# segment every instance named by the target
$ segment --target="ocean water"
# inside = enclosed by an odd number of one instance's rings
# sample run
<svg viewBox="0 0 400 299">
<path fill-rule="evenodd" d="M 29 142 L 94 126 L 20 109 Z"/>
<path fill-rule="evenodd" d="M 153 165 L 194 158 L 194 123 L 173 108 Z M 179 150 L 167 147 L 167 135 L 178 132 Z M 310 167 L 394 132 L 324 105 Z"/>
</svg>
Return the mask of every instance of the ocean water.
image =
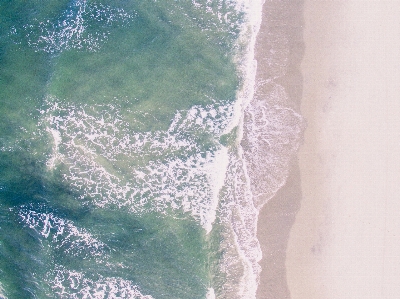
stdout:
<svg viewBox="0 0 400 299">
<path fill-rule="evenodd" d="M 268 98 L 258 102 L 253 99 L 255 79 L 254 43 L 261 19 L 261 1 L 205 0 L 182 1 L 178 0 L 97 0 L 0 1 L 0 298 L 209 298 L 254 298 L 259 278 L 261 253 L 256 234 L 258 210 L 284 182 L 288 160 L 297 147 L 301 129 L 301 117 L 290 109 L 269 104 Z M 277 87 L 270 97 L 286 97 L 285 91 Z"/>
</svg>

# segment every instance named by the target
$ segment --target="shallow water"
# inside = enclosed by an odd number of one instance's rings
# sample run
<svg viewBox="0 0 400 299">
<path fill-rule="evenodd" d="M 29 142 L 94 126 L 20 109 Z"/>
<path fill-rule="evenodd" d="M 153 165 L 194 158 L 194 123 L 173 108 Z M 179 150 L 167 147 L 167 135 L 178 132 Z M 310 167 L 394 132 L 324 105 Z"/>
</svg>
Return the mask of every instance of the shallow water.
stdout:
<svg viewBox="0 0 400 299">
<path fill-rule="evenodd" d="M 1 24 L 0 81 L 1 105 L 0 140 L 0 296 L 7 298 L 219 298 L 254 298 L 260 269 L 257 263 L 261 255 L 255 231 L 260 203 L 259 196 L 275 190 L 284 178 L 278 177 L 267 191 L 256 187 L 254 172 L 265 175 L 259 168 L 260 151 L 265 150 L 272 166 L 277 151 L 268 152 L 259 136 L 272 139 L 277 134 L 289 144 L 296 141 L 297 135 L 287 133 L 286 126 L 298 128 L 298 117 L 294 112 L 262 104 L 251 106 L 254 78 L 253 51 L 261 7 L 261 2 L 207 1 L 60 1 L 53 0 L 45 2 L 0 1 Z M 269 119 L 273 124 L 250 122 L 249 114 L 258 119 Z M 243 115 L 247 115 L 247 124 L 243 127 Z"/>
</svg>

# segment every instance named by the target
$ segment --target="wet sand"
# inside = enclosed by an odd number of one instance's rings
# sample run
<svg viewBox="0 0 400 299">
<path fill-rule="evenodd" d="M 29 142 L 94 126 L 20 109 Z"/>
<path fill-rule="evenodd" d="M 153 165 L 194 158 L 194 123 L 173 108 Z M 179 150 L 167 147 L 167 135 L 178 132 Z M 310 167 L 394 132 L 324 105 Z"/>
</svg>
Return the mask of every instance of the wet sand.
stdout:
<svg viewBox="0 0 400 299">
<path fill-rule="evenodd" d="M 300 105 L 302 94 L 303 81 L 300 68 L 304 50 L 303 39 L 303 1 L 283 0 L 267 0 L 263 7 L 263 19 L 257 39 L 255 56 L 257 61 L 256 88 L 255 97 L 268 97 L 275 83 L 283 86 L 288 96 L 287 99 L 275 99 L 279 102 L 269 104 L 277 104 L 282 107 L 289 107 L 300 113 Z M 289 175 L 286 183 L 268 203 L 260 210 L 257 235 L 260 242 L 263 257 L 260 263 L 262 270 L 259 287 L 256 294 L 257 299 L 270 299 L 290 298 L 289 291 L 286 281 L 286 271 L 285 267 L 286 251 L 290 230 L 294 222 L 296 214 L 300 207 L 301 192 L 299 167 L 297 157 L 292 158 Z M 269 79 L 271 83 L 264 83 Z"/>
</svg>

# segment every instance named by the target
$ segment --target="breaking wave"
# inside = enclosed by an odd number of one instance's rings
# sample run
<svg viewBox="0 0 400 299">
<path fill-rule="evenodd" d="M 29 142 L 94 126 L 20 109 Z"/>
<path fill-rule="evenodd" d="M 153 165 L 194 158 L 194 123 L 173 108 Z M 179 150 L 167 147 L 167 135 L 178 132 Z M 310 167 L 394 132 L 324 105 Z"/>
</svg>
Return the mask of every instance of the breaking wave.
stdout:
<svg viewBox="0 0 400 299">
<path fill-rule="evenodd" d="M 49 168 L 59 163 L 68 169 L 63 175 L 65 180 L 73 189 L 81 194 L 81 201 L 90 200 L 90 203 L 100 207 L 126 207 L 133 213 L 166 212 L 170 209 L 181 209 L 188 212 L 208 230 L 215 218 L 216 200 L 225 170 L 226 151 L 216 140 L 220 136 L 232 117 L 232 106 L 210 105 L 206 107 L 194 106 L 187 111 L 177 111 L 167 131 L 143 132 L 134 131 L 131 124 L 123 119 L 118 104 L 91 106 L 76 106 L 53 99 L 48 102 L 49 108 L 42 110 L 43 123 L 54 138 L 53 155 L 48 161 Z M 141 113 L 132 111 L 133 115 Z"/>
<path fill-rule="evenodd" d="M 19 208 L 18 213 L 20 220 L 23 224 L 33 230 L 44 239 L 49 239 L 53 244 L 53 248 L 69 255 L 78 256 L 85 259 L 95 257 L 101 257 L 111 250 L 108 246 L 91 235 L 86 229 L 76 227 L 72 221 L 63 219 L 46 210 L 46 208 L 41 206 L 35 207 L 23 206 Z"/>
<path fill-rule="evenodd" d="M 131 282 L 117 277 L 104 277 L 101 275 L 94 275 L 94 278 L 89 278 L 83 273 L 78 271 L 68 270 L 65 267 L 57 265 L 55 269 L 48 274 L 47 280 L 53 291 L 49 296 L 57 295 L 60 299 L 75 299 L 84 298 L 101 299 L 105 298 L 126 299 L 153 299 L 153 297 L 149 295 L 143 295 L 140 291 L 138 287 Z"/>
</svg>

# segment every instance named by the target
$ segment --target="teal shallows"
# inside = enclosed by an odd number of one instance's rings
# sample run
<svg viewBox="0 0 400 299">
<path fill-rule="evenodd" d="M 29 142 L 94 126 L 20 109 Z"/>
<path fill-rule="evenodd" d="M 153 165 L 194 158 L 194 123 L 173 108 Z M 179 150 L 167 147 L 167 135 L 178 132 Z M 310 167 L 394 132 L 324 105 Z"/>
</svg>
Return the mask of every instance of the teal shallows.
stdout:
<svg viewBox="0 0 400 299">
<path fill-rule="evenodd" d="M 140 130 L 166 129 L 177 109 L 187 109 L 192 106 L 210 104 L 214 101 L 227 102 L 235 100 L 236 87 L 238 83 L 234 64 L 227 52 L 233 49 L 227 48 L 222 51 L 219 45 L 212 44 L 203 30 L 197 26 L 179 27 L 179 19 L 175 21 L 172 17 L 184 17 L 176 12 L 173 16 L 167 14 L 171 8 L 163 2 L 163 7 L 157 9 L 158 1 L 146 6 L 156 11 L 149 16 L 149 10 L 140 11 L 132 10 L 135 16 L 128 25 L 115 29 L 99 52 L 84 52 L 76 50 L 63 53 L 56 58 L 56 66 L 48 92 L 59 99 L 67 99 L 76 103 L 110 103 L 115 98 L 128 98 L 125 108 L 149 113 L 156 116 L 156 120 L 141 125 Z M 163 13 L 163 16 L 154 16 Z M 184 25 L 188 25 L 187 19 Z"/>
<path fill-rule="evenodd" d="M 205 111 L 211 112 L 206 120 L 218 123 L 223 116 L 218 109 L 234 102 L 239 81 L 233 61 L 234 46 L 241 17 L 227 1 L 197 1 L 198 7 L 188 1 L 51 1 L 0 1 L 1 46 L 0 51 L 0 217 L 0 282 L 7 298 L 79 298 L 85 290 L 92 294 L 103 286 L 105 294 L 130 289 L 155 298 L 204 298 L 213 276 L 218 236 L 214 231 L 212 240 L 192 214 L 174 206 L 176 201 L 164 208 L 149 208 L 148 212 L 133 213 L 136 204 L 96 206 L 95 195 L 114 203 L 119 192 L 112 192 L 99 180 L 88 181 L 94 168 L 103 169 L 122 187 L 128 184 L 144 189 L 159 184 L 155 193 L 144 191 L 132 199 L 151 205 L 163 194 L 162 174 L 151 182 L 141 181 L 131 174 L 139 167 L 149 178 L 154 170 L 150 166 L 179 162 L 189 169 L 178 168 L 166 182 L 174 183 L 174 176 L 180 180 L 176 188 L 166 188 L 177 193 L 189 190 L 195 203 L 187 203 L 190 208 L 207 206 L 210 198 L 200 198 L 209 193 L 204 173 L 192 172 L 191 168 L 202 167 L 200 160 L 213 156 L 222 143 L 231 144 L 231 138 L 219 138 L 218 134 L 193 123 L 176 127 L 172 133 L 165 134 L 178 111 L 187 118 L 189 109 L 196 105 L 197 117 Z M 68 123 L 68 117 L 83 111 L 95 120 L 118 121 L 109 131 L 114 143 L 99 139 L 86 139 L 91 130 L 84 131 L 76 124 Z M 128 134 L 151 137 L 149 143 L 136 152 L 127 150 L 111 154 Z M 166 143 L 155 150 L 153 144 L 172 137 L 177 140 L 190 142 L 190 146 L 177 146 Z M 57 151 L 64 157 L 55 160 L 53 169 L 49 162 Z M 94 147 L 91 154 L 85 153 L 79 146 Z M 45 110 L 58 105 L 65 110 Z M 219 19 L 216 10 L 223 16 L 230 12 L 229 17 Z M 105 128 L 99 121 L 96 133 Z M 88 125 L 88 118 L 76 119 Z M 172 198 L 182 196 L 168 193 Z"/>
<path fill-rule="evenodd" d="M 36 130 L 37 122 L 39 115 L 37 110 L 42 104 L 42 100 L 46 91 L 45 88 L 49 75 L 49 64 L 47 60 L 47 55 L 40 53 L 35 53 L 29 49 L 18 49 L 18 45 L 3 45 L 1 49 L 0 88 L 0 112 L 2 116 L 0 121 L 1 139 L 1 146 L 6 146 L 15 143 L 16 139 L 28 142 L 32 136 L 32 131 Z"/>
<path fill-rule="evenodd" d="M 2 273 L 2 284 L 10 298 L 31 298 L 30 291 L 34 294 L 50 294 L 59 289 L 50 289 L 54 280 L 54 269 L 60 264 L 65 268 L 84 273 L 87 279 L 98 280 L 99 274 L 103 277 L 122 277 L 139 285 L 144 292 L 149 292 L 156 298 L 187 298 L 187 294 L 192 294 L 193 298 L 202 298 L 204 294 L 204 287 L 207 283 L 207 246 L 204 242 L 204 230 L 191 219 L 175 213 L 170 216 L 151 214 L 140 216 L 133 216 L 128 212 L 120 210 L 99 210 L 92 207 L 77 205 L 70 191 L 63 185 L 45 178 L 41 170 L 34 162 L 26 161 L 12 167 L 21 167 L 21 171 L 7 182 L 2 181 L 1 200 L 1 244 L 0 269 Z M 86 242 L 82 235 L 83 230 L 98 241 Z M 2 163 L 2 178 L 6 177 L 8 172 L 14 171 Z M 3 155 L 1 161 L 11 161 L 11 157 Z M 45 224 L 45 218 L 49 221 L 51 228 Z M 74 229 L 80 230 L 81 234 L 77 234 Z M 24 160 L 21 154 L 17 160 Z M 58 236 L 62 229 L 63 233 Z"/>
</svg>

